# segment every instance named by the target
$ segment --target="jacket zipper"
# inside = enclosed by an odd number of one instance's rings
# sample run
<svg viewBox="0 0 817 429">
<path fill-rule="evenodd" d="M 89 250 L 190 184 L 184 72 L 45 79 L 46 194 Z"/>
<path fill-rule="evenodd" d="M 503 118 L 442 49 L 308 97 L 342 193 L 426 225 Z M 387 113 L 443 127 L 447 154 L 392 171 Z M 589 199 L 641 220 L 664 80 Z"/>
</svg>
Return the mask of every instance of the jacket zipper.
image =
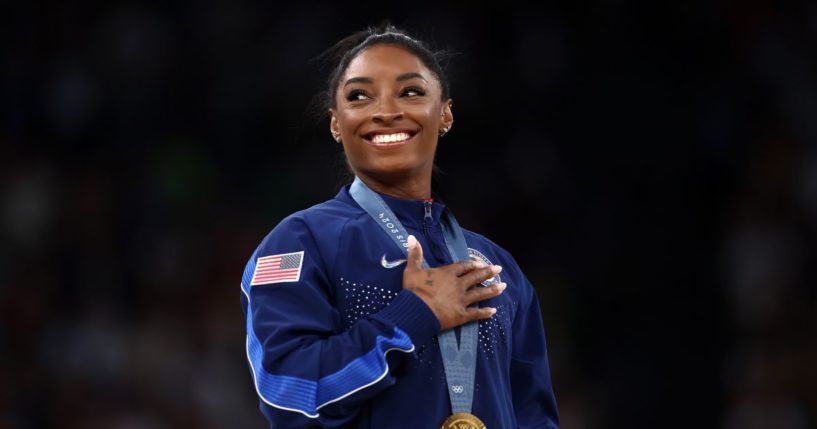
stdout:
<svg viewBox="0 0 817 429">
<path fill-rule="evenodd" d="M 423 223 L 424 227 L 424 232 L 426 236 L 429 240 L 431 239 L 429 229 L 429 224 L 433 221 L 432 216 L 432 202 L 428 201 L 424 201 L 424 219 Z"/>
<path fill-rule="evenodd" d="M 432 257 L 436 264 L 443 264 L 447 259 L 444 252 L 440 246 L 439 248 L 439 241 L 435 241 L 432 237 L 430 229 L 434 223 L 434 219 L 432 213 L 433 202 L 429 201 L 424 201 L 424 214 L 423 227 L 424 233 L 429 245 L 430 257 Z M 432 260 L 431 258 L 426 260 Z"/>
</svg>

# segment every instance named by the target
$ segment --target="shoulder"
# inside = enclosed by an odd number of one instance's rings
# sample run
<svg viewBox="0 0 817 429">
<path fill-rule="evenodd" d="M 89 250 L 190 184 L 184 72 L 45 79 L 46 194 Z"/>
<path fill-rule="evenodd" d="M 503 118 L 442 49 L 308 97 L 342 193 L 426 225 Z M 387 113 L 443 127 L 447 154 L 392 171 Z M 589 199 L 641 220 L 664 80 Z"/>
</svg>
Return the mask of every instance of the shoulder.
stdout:
<svg viewBox="0 0 817 429">
<path fill-rule="evenodd" d="M 303 230 L 311 231 L 314 235 L 319 235 L 339 233 L 343 226 L 350 221 L 359 217 L 366 213 L 361 209 L 336 199 L 332 199 L 312 206 L 306 209 L 291 214 L 280 221 L 271 231 L 267 238 L 273 238 L 278 236 L 285 235 Z"/>
<path fill-rule="evenodd" d="M 510 262 L 516 267 L 516 263 L 512 255 L 502 247 L 490 239 L 481 234 L 463 228 L 464 235 L 469 248 L 478 251 L 488 258 L 492 263 L 497 264 L 497 261 Z"/>
<path fill-rule="evenodd" d="M 280 226 L 299 222 L 312 225 L 315 224 L 325 223 L 330 227 L 338 223 L 342 223 L 366 213 L 360 207 L 354 206 L 338 199 L 331 199 L 292 214 L 283 219 L 276 228 Z"/>
<path fill-rule="evenodd" d="M 486 259 L 488 263 L 503 266 L 502 276 L 512 279 L 517 284 L 524 284 L 528 282 L 521 269 L 512 254 L 502 247 L 490 239 L 481 234 L 465 229 L 463 229 L 469 251 L 482 259 Z"/>
<path fill-rule="evenodd" d="M 323 248 L 336 243 L 347 223 L 359 218 L 364 212 L 359 208 L 337 199 L 332 199 L 291 214 L 282 219 L 263 239 L 256 250 L 256 255 L 263 255 L 280 252 L 300 250 L 304 247 L 310 247 Z"/>
</svg>

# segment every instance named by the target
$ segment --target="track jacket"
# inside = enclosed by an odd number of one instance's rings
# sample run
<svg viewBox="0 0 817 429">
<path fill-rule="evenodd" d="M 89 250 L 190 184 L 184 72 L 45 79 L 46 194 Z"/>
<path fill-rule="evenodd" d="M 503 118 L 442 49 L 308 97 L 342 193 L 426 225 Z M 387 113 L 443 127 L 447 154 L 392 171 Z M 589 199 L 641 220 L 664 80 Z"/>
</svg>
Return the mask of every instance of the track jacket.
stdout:
<svg viewBox="0 0 817 429">
<path fill-rule="evenodd" d="M 416 294 L 402 289 L 403 254 L 381 227 L 350 197 L 348 184 L 332 199 L 283 219 L 258 246 L 246 266 L 241 283 L 241 303 L 246 315 L 246 351 L 261 409 L 273 428 L 404 428 L 435 429 L 452 413 L 437 337 L 441 326 L 432 312 Z M 503 266 L 500 279 L 508 284 L 504 293 L 479 305 L 498 308 L 491 319 L 479 321 L 478 347 L 472 412 L 491 429 L 528 428 L 558 428 L 558 415 L 550 377 L 543 324 L 535 291 L 510 254 L 483 236 L 463 230 L 472 258 Z M 407 230 L 419 240 L 427 263 L 433 267 L 452 263 L 441 232 L 440 217 L 444 207 L 440 202 L 398 199 L 380 194 Z"/>
</svg>

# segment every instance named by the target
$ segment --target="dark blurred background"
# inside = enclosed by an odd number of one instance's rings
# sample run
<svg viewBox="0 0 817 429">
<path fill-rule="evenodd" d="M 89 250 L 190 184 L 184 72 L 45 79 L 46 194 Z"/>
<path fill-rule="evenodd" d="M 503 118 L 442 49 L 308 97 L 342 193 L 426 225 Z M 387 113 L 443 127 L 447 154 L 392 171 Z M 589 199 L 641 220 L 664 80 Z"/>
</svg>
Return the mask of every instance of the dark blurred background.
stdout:
<svg viewBox="0 0 817 429">
<path fill-rule="evenodd" d="M 329 72 L 313 59 L 343 36 L 385 18 L 459 54 L 450 64 L 456 123 L 437 153 L 442 173 L 435 188 L 466 227 L 488 236 L 513 253 L 539 292 L 548 337 L 553 381 L 565 428 L 701 427 L 730 428 L 817 428 L 817 84 L 817 2 L 807 1 L 568 1 L 528 6 L 505 2 L 394 3 L 217 1 L 195 2 L 11 2 L 1 7 L 0 131 L 0 428 L 264 428 L 245 358 L 239 283 L 245 262 L 264 235 L 287 214 L 332 197 L 343 182 L 342 153 L 330 137 L 327 122 L 311 119 L 308 106 Z"/>
</svg>

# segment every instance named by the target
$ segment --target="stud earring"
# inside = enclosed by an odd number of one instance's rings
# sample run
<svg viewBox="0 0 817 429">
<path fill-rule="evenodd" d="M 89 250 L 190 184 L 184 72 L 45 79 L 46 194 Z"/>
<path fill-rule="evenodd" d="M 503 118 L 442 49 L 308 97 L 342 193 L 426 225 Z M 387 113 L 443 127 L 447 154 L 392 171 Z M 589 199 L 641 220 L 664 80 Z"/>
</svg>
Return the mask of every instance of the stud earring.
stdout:
<svg viewBox="0 0 817 429">
<path fill-rule="evenodd" d="M 449 130 L 449 128 L 447 127 L 440 129 L 439 134 L 440 137 L 443 137 Z"/>
</svg>

